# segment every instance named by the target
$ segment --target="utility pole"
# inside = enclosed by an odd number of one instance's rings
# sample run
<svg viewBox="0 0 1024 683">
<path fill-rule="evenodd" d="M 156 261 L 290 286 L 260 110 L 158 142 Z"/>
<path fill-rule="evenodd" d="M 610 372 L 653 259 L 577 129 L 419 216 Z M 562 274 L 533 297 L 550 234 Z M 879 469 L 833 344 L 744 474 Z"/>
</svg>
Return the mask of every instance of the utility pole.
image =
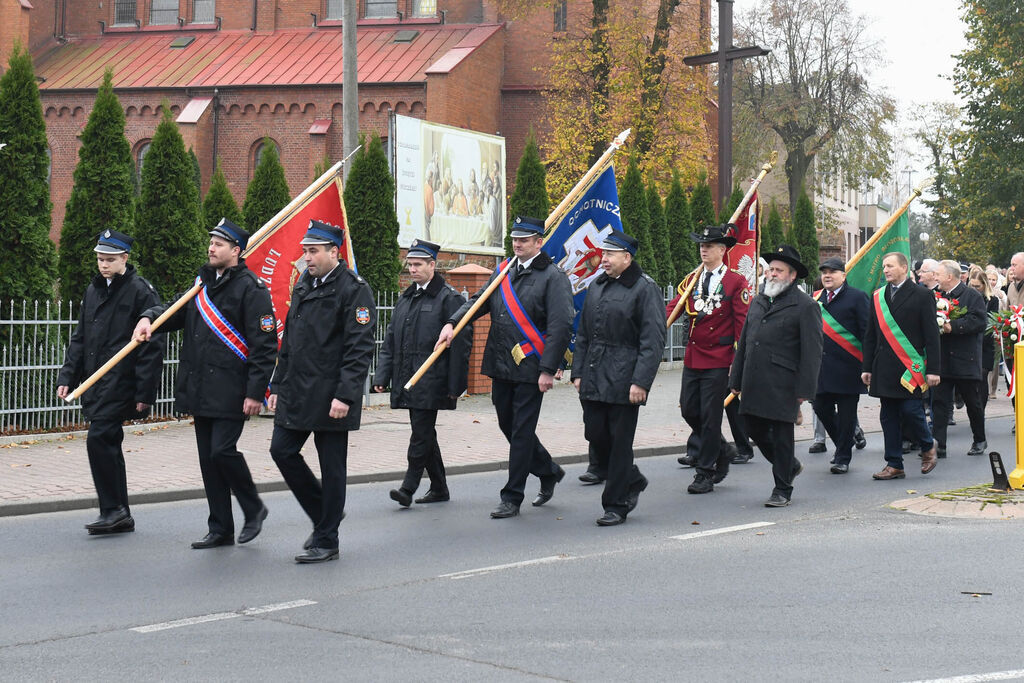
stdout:
<svg viewBox="0 0 1024 683">
<path fill-rule="evenodd" d="M 359 122 L 357 68 L 357 16 L 358 2 L 354 0 L 343 0 L 343 95 L 342 99 L 343 111 L 342 115 L 343 139 L 343 158 L 348 159 L 355 151 L 358 144 Z M 343 166 L 343 179 L 347 179 L 350 165 L 346 162 Z"/>
</svg>

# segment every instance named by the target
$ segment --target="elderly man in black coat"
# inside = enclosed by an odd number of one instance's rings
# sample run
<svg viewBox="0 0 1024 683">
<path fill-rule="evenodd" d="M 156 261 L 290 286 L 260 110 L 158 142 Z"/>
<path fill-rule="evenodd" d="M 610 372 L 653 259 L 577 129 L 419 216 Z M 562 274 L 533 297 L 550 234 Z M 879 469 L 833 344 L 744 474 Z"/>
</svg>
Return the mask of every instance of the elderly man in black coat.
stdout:
<svg viewBox="0 0 1024 683">
<path fill-rule="evenodd" d="M 829 258 L 820 266 L 823 288 L 816 297 L 822 310 L 823 328 L 823 350 L 816 394 L 813 403 L 815 413 L 836 447 L 830 470 L 834 474 L 848 473 L 855 437 L 859 396 L 867 391 L 860 377 L 863 359 L 862 344 L 870 317 L 870 300 L 865 293 L 846 284 L 845 266 L 839 258 Z"/>
<path fill-rule="evenodd" d="M 278 361 L 271 386 L 268 407 L 276 412 L 270 452 L 290 489 L 313 523 L 313 532 L 302 546 L 306 552 L 295 557 L 297 563 L 319 563 L 339 558 L 338 529 L 345 513 L 348 432 L 359 429 L 364 388 L 374 348 L 375 304 L 370 286 L 338 257 L 345 240 L 343 229 L 313 219 L 301 243 L 306 269 L 293 289 Z M 322 474 L 322 484 L 318 482 L 300 452 L 312 431 Z"/>
<path fill-rule="evenodd" d="M 733 394 L 742 394 L 741 412 L 746 422 L 748 434 L 773 466 L 775 485 L 765 507 L 783 507 L 790 503 L 794 479 L 803 469 L 794 454 L 794 427 L 801 402 L 814 399 L 822 354 L 822 325 L 820 307 L 796 286 L 796 280 L 805 278 L 808 272 L 794 247 L 781 244 L 775 251 L 761 255 L 769 263 L 764 290 L 752 300 L 742 331 L 730 375 L 730 388 Z"/>
<path fill-rule="evenodd" d="M 391 385 L 391 408 L 408 408 L 412 433 L 407 453 L 408 467 L 401 487 L 390 490 L 390 497 L 404 508 L 409 508 L 425 469 L 431 486 L 425 495 L 414 501 L 419 504 L 449 501 L 450 496 L 435 426 L 438 410 L 455 410 L 458 397 L 465 391 L 468 383 L 468 359 L 472 344 L 472 327 L 454 340 L 451 349 L 440 357 L 410 390 L 403 387 L 434 350 L 438 335 L 445 323 L 465 301 L 435 268 L 440 245 L 419 239 L 413 241 L 406 255 L 407 268 L 413 283 L 402 293 L 395 306 L 378 359 L 373 384 L 374 392 L 383 393 Z"/>
<path fill-rule="evenodd" d="M 640 406 L 645 404 L 663 355 L 666 331 L 662 294 L 657 285 L 633 260 L 638 245 L 637 239 L 615 230 L 606 237 L 602 247 L 602 273 L 588 288 L 577 336 L 571 379 L 579 392 L 584 414 L 585 435 L 595 453 L 597 461 L 605 465 L 607 475 L 602 501 L 605 513 L 596 523 L 601 526 L 620 525 L 635 507 L 648 482 L 634 463 L 632 447 Z"/>
<path fill-rule="evenodd" d="M 903 431 L 921 447 L 921 473 L 928 474 L 936 465 L 936 451 L 932 435 L 925 418 L 922 397 L 929 388 L 939 385 L 940 349 L 934 294 L 908 278 L 909 262 L 902 252 L 890 252 L 883 257 L 882 268 L 887 284 L 873 293 L 870 319 L 863 346 L 862 380 L 869 388 L 869 395 L 880 398 L 880 422 L 883 432 L 886 466 L 872 477 L 878 481 L 905 478 L 902 444 Z"/>
<path fill-rule="evenodd" d="M 518 516 L 528 476 L 532 474 L 541 478 L 540 490 L 532 505 L 541 506 L 552 498 L 555 485 L 564 477 L 564 470 L 553 460 L 535 434 L 544 393 L 550 389 L 568 348 L 574 311 L 571 288 L 568 278 L 541 249 L 545 227 L 542 219 L 518 216 L 510 233 L 515 257 L 506 263 L 509 273 L 498 292 L 492 293 L 474 315 L 473 320 L 490 313 L 491 323 L 480 371 L 492 379 L 492 397 L 501 430 L 509 443 L 509 477 L 501 492 L 501 503 L 490 513 L 493 519 Z M 486 285 L 450 318 L 438 337 L 438 343 L 448 345 L 452 342 L 454 324 L 463 317 L 486 289 Z M 488 284 L 502 271 L 495 270 Z"/>
<path fill-rule="evenodd" d="M 163 332 L 184 328 L 184 337 L 175 389 L 176 410 L 193 416 L 200 466 L 209 507 L 208 534 L 191 545 L 194 550 L 234 544 L 231 493 L 235 495 L 246 519 L 237 542 L 251 542 L 260 532 L 267 514 L 242 453 L 236 447 L 247 417 L 259 414 L 277 355 L 276 323 L 270 292 L 241 258 L 250 234 L 225 218 L 209 232 L 208 261 L 198 272 L 203 287 L 197 296 L 171 316 L 159 330 Z M 166 304 L 145 311 L 135 330 L 135 339 L 148 342 L 152 333 L 150 322 L 170 307 Z"/>
<path fill-rule="evenodd" d="M 937 445 L 937 457 L 942 458 L 946 456 L 946 438 L 949 419 L 953 406 L 954 389 L 958 389 L 964 401 L 973 435 L 973 443 L 967 455 L 983 455 L 987 447 L 984 412 L 985 375 L 982 370 L 982 339 L 987 327 L 987 304 L 980 293 L 961 282 L 959 263 L 945 259 L 937 268 L 939 295 L 946 303 L 948 320 L 944 321 L 940 333 L 941 365 L 941 383 L 934 390 L 932 432 Z"/>
<path fill-rule="evenodd" d="M 81 396 L 83 412 L 89 423 L 87 441 L 87 454 L 100 508 L 100 517 L 85 527 L 90 534 L 134 532 L 135 527 L 128 501 L 125 462 L 121 446 L 124 435 L 122 424 L 125 420 L 145 417 L 156 398 L 162 369 L 163 337 L 159 341 L 142 347 L 115 366 Z M 143 311 L 161 303 L 153 287 L 127 262 L 134 239 L 118 231 L 106 230 L 98 236 L 95 248 L 99 272 L 88 286 L 81 304 L 78 325 L 68 344 L 64 364 L 57 378 L 57 396 L 62 398 L 91 375 L 130 341 L 136 322 Z"/>
</svg>

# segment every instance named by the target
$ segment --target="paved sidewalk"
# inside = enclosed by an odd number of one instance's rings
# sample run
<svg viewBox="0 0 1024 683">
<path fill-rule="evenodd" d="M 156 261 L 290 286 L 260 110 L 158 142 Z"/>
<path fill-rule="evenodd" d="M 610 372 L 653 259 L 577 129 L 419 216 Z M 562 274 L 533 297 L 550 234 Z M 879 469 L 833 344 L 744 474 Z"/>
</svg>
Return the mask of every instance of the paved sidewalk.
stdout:
<svg viewBox="0 0 1024 683">
<path fill-rule="evenodd" d="M 0 516 L 89 508 L 96 505 L 87 459 L 84 432 L 71 436 L 40 435 L 0 446 Z M 188 421 L 178 423 L 128 426 L 124 443 L 130 495 L 134 504 L 202 497 L 203 493 L 192 427 Z M 461 400 L 457 411 L 440 411 L 437 429 L 448 474 L 506 468 L 507 443 L 499 430 L 489 396 L 474 396 Z M 390 409 L 387 405 L 364 408 L 361 430 L 350 434 L 348 465 L 349 482 L 400 481 L 405 469 L 409 431 L 407 411 Z M 690 431 L 679 415 L 678 398 L 682 369 L 662 369 L 652 389 L 650 404 L 641 409 L 635 444 L 637 457 L 680 452 Z M 582 410 L 573 387 L 563 381 L 545 397 L 538 433 L 543 443 L 561 464 L 586 461 L 587 445 L 583 437 Z M 239 444 L 260 490 L 282 490 L 286 487 L 268 452 L 272 429 L 272 418 L 253 418 L 246 426 Z M 859 412 L 862 427 L 868 432 L 879 432 L 877 400 L 862 396 Z M 1010 401 L 1002 397 L 988 402 L 987 417 L 1011 415 Z M 810 406 L 803 406 L 804 421 L 796 430 L 796 440 L 812 439 Z M 303 451 L 314 471 L 318 472 L 312 437 Z M 968 429 L 963 410 L 957 412 L 958 430 Z"/>
</svg>

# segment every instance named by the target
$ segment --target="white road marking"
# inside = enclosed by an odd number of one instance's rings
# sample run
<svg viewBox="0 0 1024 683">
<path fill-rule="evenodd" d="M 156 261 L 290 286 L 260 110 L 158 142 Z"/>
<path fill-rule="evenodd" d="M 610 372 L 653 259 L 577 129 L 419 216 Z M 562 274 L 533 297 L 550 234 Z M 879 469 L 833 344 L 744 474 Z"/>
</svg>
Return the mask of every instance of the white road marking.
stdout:
<svg viewBox="0 0 1024 683">
<path fill-rule="evenodd" d="M 573 559 L 567 555 L 556 555 L 530 560 L 512 563 L 479 568 L 446 574 L 441 575 L 437 578 L 448 578 L 453 580 L 457 580 L 476 576 L 502 570 L 527 566 L 550 563 L 564 560 Z"/>
<path fill-rule="evenodd" d="M 774 525 L 774 522 L 757 522 L 747 524 L 720 528 L 669 537 L 676 540 L 685 540 L 728 533 L 770 526 Z"/>
<path fill-rule="evenodd" d="M 945 678 L 915 681 L 910 683 L 984 683 L 990 681 L 998 681 L 1018 679 L 1024 678 L 1024 669 L 1006 671 L 967 675 Z"/>
<path fill-rule="evenodd" d="M 314 601 L 303 599 L 293 601 L 273 604 L 245 609 L 240 611 L 215 613 L 132 628 L 129 630 L 141 633 L 148 633 L 198 624 L 235 618 L 243 616 L 252 616 L 299 607 L 318 604 Z"/>
</svg>

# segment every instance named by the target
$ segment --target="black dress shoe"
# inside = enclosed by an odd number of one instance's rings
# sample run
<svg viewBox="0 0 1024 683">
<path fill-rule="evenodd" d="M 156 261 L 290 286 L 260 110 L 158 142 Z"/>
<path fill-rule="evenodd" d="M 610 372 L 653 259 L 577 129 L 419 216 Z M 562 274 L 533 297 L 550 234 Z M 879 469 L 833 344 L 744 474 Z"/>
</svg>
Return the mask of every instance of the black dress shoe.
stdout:
<svg viewBox="0 0 1024 683">
<path fill-rule="evenodd" d="M 848 473 L 849 469 L 849 464 L 841 464 L 837 463 L 832 465 L 829 471 L 834 474 L 843 474 Z"/>
<path fill-rule="evenodd" d="M 536 498 L 532 502 L 532 506 L 541 506 L 548 502 L 553 496 L 555 485 L 561 481 L 565 475 L 565 470 L 560 467 L 557 473 L 548 477 L 544 477 L 541 481 L 541 487 Z"/>
<path fill-rule="evenodd" d="M 826 443 L 822 442 L 815 442 L 809 447 L 808 452 L 812 454 L 823 453 L 827 451 Z"/>
<path fill-rule="evenodd" d="M 856 431 L 854 436 L 855 448 L 858 450 L 862 450 L 867 446 L 867 441 L 864 432 L 859 426 Z"/>
<path fill-rule="evenodd" d="M 630 486 L 628 494 L 626 499 L 628 512 L 632 512 L 637 507 L 639 495 L 647 488 L 649 482 L 645 476 L 641 475 L 641 480 Z"/>
<path fill-rule="evenodd" d="M 235 541 L 231 535 L 223 535 L 210 532 L 199 541 L 191 543 L 192 549 L 205 549 L 223 546 L 233 545 Z"/>
<path fill-rule="evenodd" d="M 736 448 L 732 444 L 728 444 L 720 453 L 716 461 L 716 470 L 712 480 L 714 484 L 719 484 L 726 478 L 729 472 L 729 468 L 733 458 L 738 452 Z"/>
<path fill-rule="evenodd" d="M 804 468 L 801 462 L 797 459 L 795 462 L 795 467 L 793 473 L 793 480 L 802 473 Z"/>
<path fill-rule="evenodd" d="M 420 504 L 426 504 L 442 502 L 448 502 L 450 499 L 450 495 L 448 491 L 441 491 L 441 492 L 430 489 L 425 495 L 419 498 L 415 499 L 415 503 Z"/>
<path fill-rule="evenodd" d="M 613 526 L 622 524 L 626 521 L 626 517 L 614 511 L 606 511 L 602 517 L 596 520 L 596 524 L 599 526 Z"/>
<path fill-rule="evenodd" d="M 967 453 L 968 456 L 979 456 L 984 455 L 987 448 L 987 441 L 983 441 L 981 442 L 973 442 L 971 447 Z"/>
<path fill-rule="evenodd" d="M 745 464 L 752 460 L 754 456 L 753 450 L 749 452 L 738 452 L 732 459 L 730 464 Z"/>
<path fill-rule="evenodd" d="M 589 470 L 579 476 L 578 479 L 585 484 L 591 485 L 596 484 L 602 483 L 604 481 L 604 477 L 602 477 L 596 473 Z"/>
<path fill-rule="evenodd" d="M 687 467 L 695 467 L 695 461 L 688 455 L 684 455 L 677 458 L 677 462 L 681 465 Z"/>
<path fill-rule="evenodd" d="M 790 499 L 783 496 L 777 493 L 773 493 L 769 499 L 764 504 L 765 507 L 784 507 L 790 505 Z"/>
<path fill-rule="evenodd" d="M 491 518 L 497 519 L 513 517 L 519 515 L 519 506 L 513 503 L 506 501 L 502 501 L 490 514 Z"/>
<path fill-rule="evenodd" d="M 389 495 L 392 500 L 398 502 L 402 508 L 409 508 L 413 501 L 411 493 L 400 488 L 390 490 Z"/>
<path fill-rule="evenodd" d="M 304 550 L 308 550 L 314 547 L 315 541 L 315 531 L 304 541 L 303 546 L 302 546 Z"/>
<path fill-rule="evenodd" d="M 946 447 L 942 446 L 937 446 L 936 451 L 936 457 L 942 459 L 947 458 L 947 452 Z"/>
<path fill-rule="evenodd" d="M 120 531 L 134 530 L 134 523 L 128 511 L 125 507 L 122 506 L 115 509 L 103 513 L 93 522 L 85 525 L 85 527 L 91 534 L 100 533 L 111 533 L 116 529 Z M 131 529 L 126 528 L 130 522 Z"/>
<path fill-rule="evenodd" d="M 296 562 L 305 564 L 312 563 L 319 563 L 339 559 L 339 548 L 328 548 L 310 547 L 306 552 L 294 558 Z"/>
<path fill-rule="evenodd" d="M 135 532 L 135 523 L 133 518 L 129 515 L 121 519 L 111 526 L 99 528 L 90 528 L 87 532 L 91 535 L 108 535 L 113 534 Z"/>
<path fill-rule="evenodd" d="M 238 543 L 243 544 L 247 543 L 253 540 L 258 536 L 262 529 L 263 522 L 268 517 L 268 509 L 264 506 L 257 514 L 254 519 L 246 521 L 241 531 L 238 536 Z"/>
<path fill-rule="evenodd" d="M 702 474 L 698 474 L 687 488 L 687 492 L 691 494 L 701 494 L 713 491 L 713 482 L 711 477 Z"/>
</svg>

